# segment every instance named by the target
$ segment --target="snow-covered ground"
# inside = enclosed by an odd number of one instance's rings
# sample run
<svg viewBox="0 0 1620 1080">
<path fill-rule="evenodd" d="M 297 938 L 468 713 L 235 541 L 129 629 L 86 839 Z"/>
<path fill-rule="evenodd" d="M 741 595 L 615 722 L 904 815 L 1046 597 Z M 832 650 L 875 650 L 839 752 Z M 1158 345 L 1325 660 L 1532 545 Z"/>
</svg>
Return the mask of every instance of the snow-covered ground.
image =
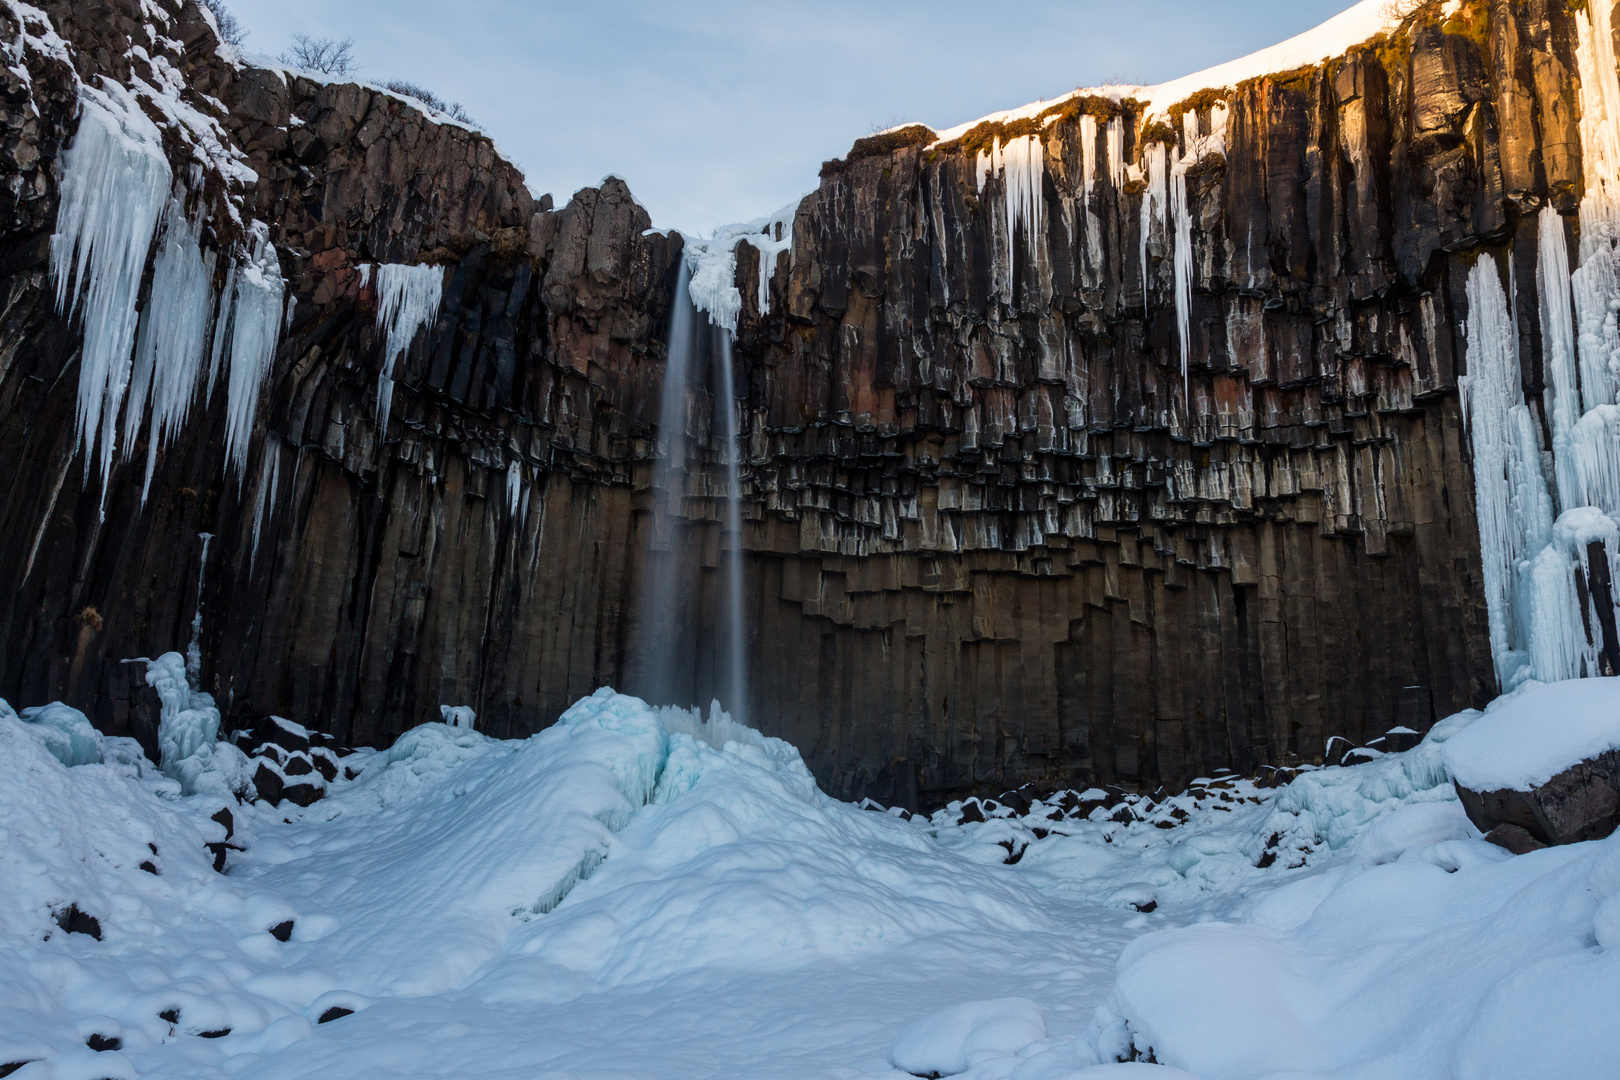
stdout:
<svg viewBox="0 0 1620 1080">
<path fill-rule="evenodd" d="M 102 738 L 69 708 L 0 714 L 0 1069 L 23 1060 L 16 1080 L 178 1077 L 892 1078 L 936 1072 L 985 1080 L 1097 1078 L 1608 1076 L 1620 1053 L 1620 838 L 1512 856 L 1478 838 L 1453 794 L 1442 746 L 1480 714 L 1444 720 L 1417 749 L 1346 768 L 1309 769 L 1284 788 L 1210 776 L 1176 798 L 1107 805 L 1098 791 L 1028 808 L 955 806 L 928 818 L 857 808 L 822 795 L 792 747 L 714 715 L 707 721 L 601 690 L 533 739 L 504 742 L 440 723 L 412 730 L 389 751 L 353 754 L 325 799 L 306 809 L 183 792 L 128 740 Z M 1620 728 L 1620 682 L 1601 679 L 1582 688 L 1596 719 Z M 206 845 L 228 841 L 224 874 Z"/>
</svg>

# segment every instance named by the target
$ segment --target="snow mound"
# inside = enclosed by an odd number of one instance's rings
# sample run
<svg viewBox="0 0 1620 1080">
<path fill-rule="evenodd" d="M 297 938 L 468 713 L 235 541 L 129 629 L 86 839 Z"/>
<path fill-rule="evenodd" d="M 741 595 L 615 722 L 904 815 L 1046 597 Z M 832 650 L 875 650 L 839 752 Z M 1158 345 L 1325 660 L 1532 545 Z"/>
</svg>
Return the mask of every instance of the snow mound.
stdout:
<svg viewBox="0 0 1620 1080">
<path fill-rule="evenodd" d="M 1530 683 L 1517 692 L 1493 702 L 1482 717 L 1446 745 L 1443 763 L 1456 782 L 1474 791 L 1510 790 L 1530 791 L 1572 766 L 1620 747 L 1620 677 L 1569 680 L 1547 684 Z"/>
<path fill-rule="evenodd" d="M 903 1030 L 890 1051 L 890 1061 L 895 1067 L 918 1076 L 936 1075 L 945 1076 L 961 1073 L 987 1059 L 1014 1056 L 1019 1050 L 1047 1036 L 1043 1008 L 1026 998 L 1010 998 L 959 1005 L 920 1020 Z"/>
</svg>

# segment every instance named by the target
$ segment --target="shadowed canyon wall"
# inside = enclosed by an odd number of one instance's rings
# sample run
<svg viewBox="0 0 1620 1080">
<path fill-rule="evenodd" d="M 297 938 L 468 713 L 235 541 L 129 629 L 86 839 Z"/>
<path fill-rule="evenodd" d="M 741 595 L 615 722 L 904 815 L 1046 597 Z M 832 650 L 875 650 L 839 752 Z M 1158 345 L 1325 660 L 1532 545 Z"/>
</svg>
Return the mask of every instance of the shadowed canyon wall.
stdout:
<svg viewBox="0 0 1620 1080">
<path fill-rule="evenodd" d="M 1496 258 L 1515 291 L 1526 397 L 1541 400 L 1535 214 L 1550 201 L 1575 237 L 1582 182 L 1572 24 L 1564 0 L 1474 0 L 1449 19 L 1419 13 L 1393 35 L 1312 67 L 1205 94 L 1157 127 L 1135 105 L 1080 98 L 1042 120 L 980 129 L 942 146 L 917 128 L 861 141 L 804 202 L 762 296 L 757 248 L 738 246 L 740 409 L 754 726 L 795 743 L 829 791 L 915 805 L 1021 784 L 1179 784 L 1207 770 L 1319 759 L 1330 735 L 1362 741 L 1400 722 L 1417 727 L 1495 694 L 1468 447 L 1456 386 L 1466 370 L 1464 278 L 1475 259 Z M 471 704 L 491 735 L 528 734 L 600 684 L 635 691 L 636 596 L 649 557 L 679 560 L 693 575 L 679 623 L 695 702 L 717 686 L 724 478 L 708 372 L 692 394 L 689 427 L 699 448 L 678 521 L 654 528 L 650 480 L 671 299 L 683 240 L 659 233 L 619 180 L 577 193 L 562 209 L 532 195 L 488 139 L 379 91 L 231 62 L 196 9 L 163 0 L 164 26 L 127 0 L 42 4 L 66 51 L 13 47 L 32 78 L 1 86 L 0 437 L 0 694 L 25 703 L 67 699 L 109 730 L 148 736 L 154 720 L 124 659 L 185 647 L 202 583 L 204 684 L 238 725 L 273 712 L 355 743 L 384 743 L 450 704 Z M 217 120 L 258 180 L 192 192 L 269 225 L 294 307 L 261 400 L 246 469 L 227 469 L 222 400 L 199 401 L 141 501 L 145 448 L 107 480 L 106 512 L 74 427 L 79 329 L 58 315 L 48 269 L 61 153 L 74 128 L 75 79 L 158 80 L 177 71 L 185 99 Z M 401 361 L 387 431 L 375 424 L 382 342 L 369 263 L 442 264 L 444 304 Z M 1034 216 L 1007 213 L 1015 170 L 982 172 L 979 154 L 1033 133 L 1038 141 Z M 1139 167 L 1155 152 L 1184 163 L 1185 213 L 1142 209 L 1159 191 Z M 1184 373 L 1177 285 L 1190 343 Z M 235 242 L 222 211 L 214 241 Z"/>
</svg>

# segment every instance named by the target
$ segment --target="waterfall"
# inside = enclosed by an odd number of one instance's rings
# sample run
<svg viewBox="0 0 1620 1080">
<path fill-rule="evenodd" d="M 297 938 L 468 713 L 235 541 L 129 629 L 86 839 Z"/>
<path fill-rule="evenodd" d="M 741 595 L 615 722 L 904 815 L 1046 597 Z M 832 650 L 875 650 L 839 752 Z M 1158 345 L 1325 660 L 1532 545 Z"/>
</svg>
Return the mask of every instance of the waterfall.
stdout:
<svg viewBox="0 0 1620 1080">
<path fill-rule="evenodd" d="M 734 347 L 736 326 L 743 302 L 736 285 L 735 245 L 758 225 L 761 239 L 753 242 L 773 264 L 778 252 L 789 249 L 782 215 L 722 232 L 714 241 L 689 240 L 678 272 L 669 325 L 668 353 L 652 479 L 652 510 L 647 568 L 642 591 L 637 658 L 641 693 L 656 703 L 686 706 L 696 689 L 680 662 L 692 635 L 682 633 L 682 612 L 692 609 L 693 584 L 699 580 L 696 568 L 682 564 L 676 537 L 687 489 L 689 392 L 701 358 L 709 361 L 714 402 L 710 431 L 716 451 L 714 464 L 724 463 L 725 483 L 722 528 L 722 599 L 717 616 L 715 691 L 731 715 L 745 721 L 749 703 L 748 658 L 741 496 L 741 440 Z M 766 307 L 770 274 L 761 268 L 760 308 Z M 707 316 L 707 326 L 697 322 L 700 311 Z M 718 486 L 711 481 L 702 489 L 714 492 Z"/>
<path fill-rule="evenodd" d="M 727 490 L 726 533 L 730 544 L 724 544 L 727 594 L 726 614 L 728 679 L 726 683 L 727 703 L 734 718 L 745 725 L 748 721 L 747 664 L 746 630 L 743 596 L 743 564 L 739 469 L 742 448 L 739 441 L 733 353 L 733 335 L 728 329 L 720 332 L 721 392 L 716 403 L 716 412 L 723 418 L 726 443 Z"/>
<path fill-rule="evenodd" d="M 680 512 L 685 481 L 687 392 L 696 336 L 696 312 L 690 297 L 690 269 L 684 257 L 679 268 L 670 317 L 665 374 L 652 479 L 653 510 L 646 573 L 641 596 L 640 638 L 637 648 L 642 684 L 637 688 L 643 697 L 656 702 L 670 702 L 677 693 L 676 654 L 680 584 L 687 576 L 677 564 L 673 525 Z"/>
</svg>

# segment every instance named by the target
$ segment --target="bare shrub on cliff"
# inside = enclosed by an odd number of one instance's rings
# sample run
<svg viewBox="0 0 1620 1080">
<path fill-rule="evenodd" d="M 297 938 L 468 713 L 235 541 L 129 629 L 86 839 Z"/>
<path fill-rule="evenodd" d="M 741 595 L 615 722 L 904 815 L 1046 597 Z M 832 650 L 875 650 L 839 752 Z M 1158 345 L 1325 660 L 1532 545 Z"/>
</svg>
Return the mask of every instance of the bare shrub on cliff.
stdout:
<svg viewBox="0 0 1620 1080">
<path fill-rule="evenodd" d="M 354 42 L 352 38 L 337 39 L 325 38 L 315 38 L 302 34 L 294 34 L 293 45 L 280 56 L 280 61 L 288 66 L 332 76 L 350 76 L 358 70 L 358 64 L 353 55 Z"/>
<path fill-rule="evenodd" d="M 211 13 L 218 31 L 218 37 L 223 43 L 235 47 L 243 46 L 248 33 L 226 6 L 222 0 L 199 0 L 201 6 Z"/>
<path fill-rule="evenodd" d="M 393 92 L 416 100 L 426 105 L 433 110 L 447 115 L 455 120 L 469 125 L 476 126 L 475 122 L 465 108 L 459 103 L 445 100 L 423 86 L 404 80 L 395 79 L 383 82 L 383 87 Z"/>
<path fill-rule="evenodd" d="M 1381 13 L 1386 23 L 1393 25 L 1404 21 L 1425 6 L 1430 0 L 1387 0 L 1382 9 Z"/>
</svg>

